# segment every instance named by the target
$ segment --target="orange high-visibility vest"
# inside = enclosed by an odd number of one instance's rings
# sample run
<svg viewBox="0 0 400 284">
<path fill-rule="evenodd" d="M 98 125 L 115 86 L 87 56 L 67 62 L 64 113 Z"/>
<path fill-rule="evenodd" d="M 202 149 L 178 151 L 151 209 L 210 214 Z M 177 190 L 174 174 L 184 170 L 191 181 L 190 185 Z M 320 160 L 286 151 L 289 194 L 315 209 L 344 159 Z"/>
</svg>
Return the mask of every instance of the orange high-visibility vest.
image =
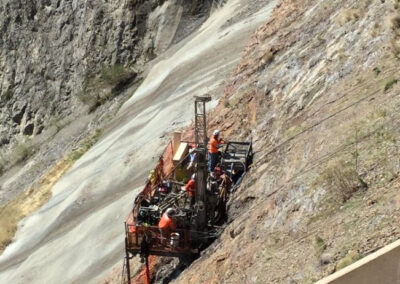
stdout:
<svg viewBox="0 0 400 284">
<path fill-rule="evenodd" d="M 216 152 L 217 154 L 219 150 L 219 146 L 221 142 L 221 140 L 217 139 L 214 137 L 213 136 L 210 142 L 210 153 L 215 154 Z"/>
<path fill-rule="evenodd" d="M 190 179 L 185 188 L 186 188 L 186 189 L 191 197 L 194 197 L 196 192 L 196 184 L 194 179 Z"/>
<path fill-rule="evenodd" d="M 176 229 L 176 225 L 173 219 L 169 217 L 166 213 L 164 213 L 161 218 L 158 225 L 159 229 L 164 230 L 171 229 L 169 230 L 174 230 Z"/>
</svg>

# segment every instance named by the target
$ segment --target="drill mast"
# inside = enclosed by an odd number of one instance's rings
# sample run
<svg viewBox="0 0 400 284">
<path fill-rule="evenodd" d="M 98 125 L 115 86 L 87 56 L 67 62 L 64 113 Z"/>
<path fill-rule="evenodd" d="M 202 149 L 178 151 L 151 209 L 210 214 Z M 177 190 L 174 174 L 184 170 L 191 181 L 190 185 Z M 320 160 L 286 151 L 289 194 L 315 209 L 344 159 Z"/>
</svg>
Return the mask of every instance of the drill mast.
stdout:
<svg viewBox="0 0 400 284">
<path fill-rule="evenodd" d="M 202 230 L 206 227 L 207 223 L 207 207 L 206 197 L 207 181 L 208 174 L 207 165 L 207 145 L 208 141 L 207 136 L 206 103 L 212 101 L 210 96 L 201 97 L 196 95 L 195 100 L 195 141 L 197 145 L 196 156 L 197 154 L 197 170 L 196 185 L 197 183 L 196 202 L 195 207 L 197 212 L 196 229 L 198 230 Z"/>
</svg>

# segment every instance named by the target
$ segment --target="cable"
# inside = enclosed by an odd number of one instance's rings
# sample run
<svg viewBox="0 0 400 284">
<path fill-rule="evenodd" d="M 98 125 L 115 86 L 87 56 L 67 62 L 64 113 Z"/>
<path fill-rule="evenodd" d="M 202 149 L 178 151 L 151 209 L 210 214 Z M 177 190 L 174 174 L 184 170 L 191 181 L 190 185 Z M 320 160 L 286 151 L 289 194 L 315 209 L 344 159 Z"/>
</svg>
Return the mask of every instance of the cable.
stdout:
<svg viewBox="0 0 400 284">
<path fill-rule="evenodd" d="M 382 92 L 382 90 L 377 90 L 356 101 L 339 110 L 328 116 L 324 118 L 312 125 L 282 142 L 277 145 L 272 149 L 270 151 L 263 155 L 263 158 L 277 151 L 278 149 L 299 136 L 309 131 L 339 114 L 352 107 L 370 98 L 380 92 Z M 389 69 L 384 72 L 387 72 L 393 69 Z M 359 84 L 356 88 L 360 88 Z M 397 69 L 392 68 L 396 71 Z M 342 98 L 344 97 L 343 95 Z"/>
<path fill-rule="evenodd" d="M 289 182 L 298 177 L 308 172 L 317 166 L 321 164 L 331 157 L 337 153 L 344 150 L 348 147 L 354 145 L 355 142 L 350 142 L 352 143 L 343 144 L 337 148 L 333 151 L 313 161 L 321 161 L 314 164 L 306 170 L 300 172 L 296 174 L 291 178 L 287 181 Z M 287 242 L 284 247 L 281 251 L 286 251 L 290 249 L 297 244 L 298 244 L 315 233 L 321 229 L 316 228 L 311 231 L 308 230 L 304 235 L 298 238 L 294 239 Z M 381 125 L 377 127 L 373 130 L 364 135 L 359 141 L 361 142 L 369 138 L 374 134 L 381 130 L 384 125 L 385 124 L 381 124 Z M 281 186 L 276 190 L 270 194 L 263 198 L 269 198 L 287 185 L 287 184 Z M 247 212 L 253 211 L 254 207 L 259 206 L 260 203 L 264 201 L 264 199 L 261 199 L 248 210 Z M 326 221 L 324 225 L 329 225 L 338 221 L 335 218 L 330 221 Z M 396 129 L 397 130 L 399 129 L 396 124 L 391 127 L 385 129 L 389 130 L 388 131 Z M 357 220 L 357 217 L 351 220 Z M 398 120 L 395 122 L 399 123 L 400 121 Z"/>
</svg>

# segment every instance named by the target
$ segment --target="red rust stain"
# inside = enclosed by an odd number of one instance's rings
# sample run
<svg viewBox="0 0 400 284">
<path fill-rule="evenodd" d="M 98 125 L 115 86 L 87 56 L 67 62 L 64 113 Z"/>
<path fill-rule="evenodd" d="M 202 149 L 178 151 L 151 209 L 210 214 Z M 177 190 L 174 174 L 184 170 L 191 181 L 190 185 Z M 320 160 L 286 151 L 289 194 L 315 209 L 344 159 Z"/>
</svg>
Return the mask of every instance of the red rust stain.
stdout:
<svg viewBox="0 0 400 284">
<path fill-rule="evenodd" d="M 147 269 L 145 265 L 144 266 L 142 272 L 134 279 L 133 283 L 140 284 L 144 283 L 146 284 L 150 284 L 155 272 L 155 268 L 157 263 L 158 257 L 156 256 L 149 256 L 148 260 L 149 262 L 149 270 L 150 279 L 148 279 L 147 274 Z"/>
</svg>

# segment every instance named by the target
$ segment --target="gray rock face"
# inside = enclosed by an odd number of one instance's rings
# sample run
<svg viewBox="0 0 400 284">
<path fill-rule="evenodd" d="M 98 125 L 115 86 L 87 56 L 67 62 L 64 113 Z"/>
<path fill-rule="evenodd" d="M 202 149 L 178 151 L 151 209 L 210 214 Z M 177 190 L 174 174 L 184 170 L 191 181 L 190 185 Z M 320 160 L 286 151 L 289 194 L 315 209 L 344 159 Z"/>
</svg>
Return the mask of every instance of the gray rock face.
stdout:
<svg viewBox="0 0 400 284">
<path fill-rule="evenodd" d="M 137 56 L 137 30 L 135 24 L 135 8 L 131 1 L 113 1 L 108 3 L 104 1 L 43 1 L 4 0 L 0 5 L 0 26 L 1 34 L 0 43 L 1 47 L 0 60 L 0 106 L 2 110 L 1 125 L 7 132 L 7 139 L 13 138 L 14 134 L 21 132 L 25 135 L 38 134 L 43 123 L 54 115 L 68 116 L 79 103 L 74 96 L 80 91 L 87 72 L 98 70 L 100 64 L 111 65 L 118 63 L 127 64 L 134 62 Z"/>
<path fill-rule="evenodd" d="M 174 37 L 174 27 L 177 31 L 182 16 L 208 12 L 212 0 L 179 1 L 151 0 L 87 0 L 83 1 L 73 0 L 2 0 L 0 4 L 0 120 L 0 147 L 16 140 L 16 135 L 39 135 L 53 115 L 62 118 L 83 111 L 82 102 L 76 96 L 83 91 L 85 79 L 99 73 L 102 68 L 118 64 L 140 71 L 140 66 L 149 59 L 154 58 L 171 44 Z"/>
</svg>

